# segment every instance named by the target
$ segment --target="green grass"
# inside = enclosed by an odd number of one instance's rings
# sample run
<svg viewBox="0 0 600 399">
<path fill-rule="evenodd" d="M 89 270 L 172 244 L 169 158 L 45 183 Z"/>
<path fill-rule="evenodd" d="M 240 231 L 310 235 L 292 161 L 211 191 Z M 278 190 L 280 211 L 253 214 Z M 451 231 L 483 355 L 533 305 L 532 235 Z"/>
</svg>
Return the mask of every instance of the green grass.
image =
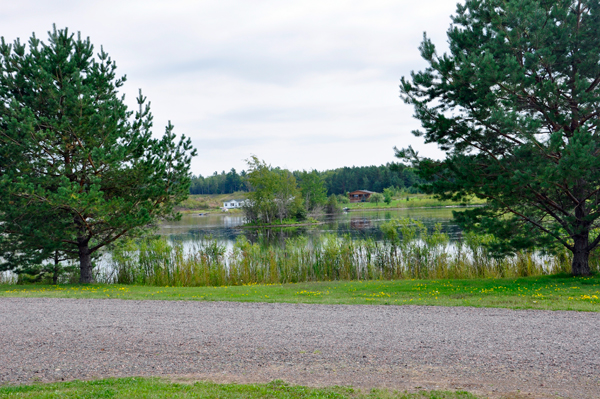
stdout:
<svg viewBox="0 0 600 399">
<path fill-rule="evenodd" d="M 309 398 L 313 399 L 322 398 L 332 399 L 353 398 L 373 399 L 377 398 L 416 399 L 476 399 L 476 397 L 466 392 L 423 391 L 418 393 L 405 393 L 383 390 L 375 390 L 364 392 L 347 387 L 313 388 L 298 386 L 291 386 L 281 381 L 274 381 L 268 384 L 218 384 L 207 382 L 198 382 L 191 384 L 172 383 L 156 378 L 114 378 L 86 382 L 78 381 L 44 384 L 39 384 L 20 386 L 10 386 L 0 387 L 0 398 L 180 398 L 218 398 L 222 399 L 245 398 L 274 398 L 296 399 Z"/>
<path fill-rule="evenodd" d="M 427 280 L 356 281 L 345 282 L 341 281 L 288 284 L 254 285 L 211 287 L 159 287 L 128 285 L 63 285 L 59 286 L 41 285 L 0 285 L 0 297 L 106 298 L 145 300 L 178 300 L 299 303 L 318 304 L 408 305 L 465 306 L 523 309 L 570 310 L 600 312 L 600 276 L 575 278 L 566 275 L 503 279 Z"/>
<path fill-rule="evenodd" d="M 476 198 L 471 199 L 468 203 L 463 204 L 451 201 L 441 201 L 433 198 L 432 196 L 423 194 L 412 194 L 407 197 L 406 196 L 401 198 L 393 199 L 389 205 L 384 202 L 376 203 L 366 202 L 339 204 L 343 207 L 347 207 L 352 210 L 369 209 L 406 208 L 435 207 L 470 205 L 483 205 L 485 202 Z"/>
<path fill-rule="evenodd" d="M 198 382 L 191 384 L 184 384 L 172 383 L 156 378 L 122 378 L 120 379 L 108 379 L 84 382 L 77 381 L 47 384 L 37 384 L 24 386 L 0 387 L 0 398 L 175 398 L 291 398 L 329 398 L 334 399 L 355 398 L 442 399 L 473 399 L 477 397 L 465 392 L 446 392 L 438 391 L 411 393 L 392 392 L 385 390 L 375 390 L 364 392 L 347 387 L 311 388 L 300 386 L 292 386 L 280 381 L 274 381 L 268 384 L 218 384 L 207 382 Z"/>
<path fill-rule="evenodd" d="M 215 194 L 193 195 L 189 195 L 188 198 L 178 205 L 176 209 L 181 212 L 192 212 L 201 211 L 205 212 L 210 211 L 215 212 L 219 212 L 223 206 L 223 203 L 235 199 L 241 199 L 246 198 L 248 193 L 244 192 L 234 192 L 236 193 L 224 194 Z"/>
</svg>

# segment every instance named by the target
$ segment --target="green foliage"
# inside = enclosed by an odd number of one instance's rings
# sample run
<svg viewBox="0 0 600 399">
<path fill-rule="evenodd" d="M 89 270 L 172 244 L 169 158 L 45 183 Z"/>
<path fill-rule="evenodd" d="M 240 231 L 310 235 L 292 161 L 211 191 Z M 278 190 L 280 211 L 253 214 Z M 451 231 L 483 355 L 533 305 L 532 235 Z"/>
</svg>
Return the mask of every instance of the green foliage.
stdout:
<svg viewBox="0 0 600 399">
<path fill-rule="evenodd" d="M 335 194 L 342 195 L 347 192 L 362 189 L 381 192 L 385 187 L 401 187 L 414 194 L 420 192 L 418 188 L 413 185 L 425 182 L 416 175 L 415 171 L 400 164 L 389 163 L 384 165 L 376 166 L 347 167 L 319 172 L 293 171 L 292 173 L 297 180 L 301 182 L 305 173 L 314 173 L 318 175 L 324 184 L 327 195 Z M 209 176 L 192 176 L 191 181 L 190 194 L 225 194 L 240 191 L 246 192 L 250 190 L 246 171 L 237 172 L 234 168 L 228 172 L 222 171 L 221 173 L 215 172 Z"/>
<path fill-rule="evenodd" d="M 419 190 L 412 186 L 418 183 L 424 183 L 425 181 L 417 176 L 413 169 L 398 164 L 388 163 L 388 164 L 379 166 L 347 167 L 321 172 L 328 194 L 345 194 L 352 191 L 359 190 L 367 190 L 377 192 L 381 192 L 388 187 L 400 187 L 413 190 L 415 193 Z"/>
<path fill-rule="evenodd" d="M 222 171 L 219 175 L 216 170 L 212 176 L 203 177 L 202 175 L 194 176 L 191 179 L 190 194 L 220 194 L 233 193 L 239 191 L 248 191 L 248 185 L 245 171 L 241 171 L 239 175 L 233 167 L 229 172 Z"/>
<path fill-rule="evenodd" d="M 58 252 L 62 258 L 79 258 L 82 282 L 92 282 L 91 259 L 96 251 L 122 237 L 138 234 L 157 219 L 173 217 L 173 206 L 188 196 L 190 159 L 195 153 L 188 138 L 183 137 L 177 142 L 170 122 L 162 138 L 152 138 L 152 117 L 145 98 L 140 94 L 138 98 L 139 112 L 129 111 L 118 93 L 126 78 L 116 78 L 116 64 L 102 48 L 96 58 L 91 42 L 64 30 L 53 29 L 46 44 L 32 36 L 27 46 L 17 39 L 12 46 L 0 40 L 0 249 L 8 267 L 14 267 L 20 256 L 29 265 L 40 264 Z"/>
<path fill-rule="evenodd" d="M 263 161 L 259 160 L 256 156 L 252 156 L 248 161 L 249 170 L 247 175 L 249 184 L 252 190 L 248 195 L 248 202 L 244 207 L 244 211 L 248 222 L 253 223 L 259 222 L 268 224 L 273 222 L 278 218 L 281 224 L 282 220 L 292 216 L 305 215 L 302 210 L 303 206 L 302 194 L 298 188 L 295 177 L 287 170 L 276 169 L 267 164 Z"/>
<path fill-rule="evenodd" d="M 384 202 L 388 205 L 390 205 L 392 201 L 392 198 L 395 193 L 395 190 L 392 188 L 385 188 L 383 192 L 384 200 Z"/>
<path fill-rule="evenodd" d="M 325 205 L 327 201 L 327 191 L 324 185 L 322 178 L 316 170 L 309 172 L 303 171 L 300 176 L 300 188 L 305 202 L 305 206 L 308 211 L 314 210 L 318 207 Z"/>
<path fill-rule="evenodd" d="M 338 201 L 339 197 L 334 194 L 330 195 L 327 201 L 326 210 L 327 214 L 336 214 L 341 212 L 341 207 Z M 347 200 L 347 197 L 343 197 L 346 198 Z"/>
<path fill-rule="evenodd" d="M 600 3 L 594 0 L 562 0 L 551 2 L 540 0 L 499 1 L 495 0 L 468 0 L 459 6 L 448 34 L 450 54 L 438 55 L 432 42 L 425 36 L 420 48 L 421 55 L 430 64 L 424 71 L 412 73 L 410 79 L 402 78 L 401 90 L 403 99 L 415 107 L 415 117 L 421 121 L 423 131 L 413 132 L 429 143 L 437 143 L 447 154 L 443 161 L 420 159 L 412 149 L 397 150 L 398 157 L 412 160 L 421 177 L 432 183 L 424 188 L 444 199 L 462 200 L 467 194 L 487 200 L 488 207 L 465 213 L 459 220 L 464 228 L 494 234 L 502 243 L 496 242 L 495 250 L 502 252 L 517 251 L 524 248 L 544 248 L 561 245 L 573 253 L 573 274 L 589 275 L 588 256 L 600 241 L 598 236 L 589 233 L 600 226 L 600 155 L 600 120 L 598 113 L 600 103 Z"/>
<path fill-rule="evenodd" d="M 79 275 L 77 268 L 69 258 L 62 258 L 60 251 L 55 251 L 54 257 L 50 261 L 37 264 L 21 264 L 11 270 L 18 275 L 17 284 L 23 284 L 38 283 L 57 284 L 60 282 L 68 282 L 72 283 L 78 281 L 71 278 Z"/>
<path fill-rule="evenodd" d="M 350 202 L 350 201 L 347 194 L 338 194 L 337 196 L 336 194 L 337 202 L 340 204 L 349 204 Z M 333 193 L 332 195 L 334 195 Z"/>
</svg>

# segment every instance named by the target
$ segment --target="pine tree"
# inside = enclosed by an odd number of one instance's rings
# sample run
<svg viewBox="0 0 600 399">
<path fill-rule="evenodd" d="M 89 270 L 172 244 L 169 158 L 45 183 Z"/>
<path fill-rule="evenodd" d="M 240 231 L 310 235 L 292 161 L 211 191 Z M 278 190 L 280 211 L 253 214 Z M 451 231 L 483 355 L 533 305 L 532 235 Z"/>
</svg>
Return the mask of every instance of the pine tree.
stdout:
<svg viewBox="0 0 600 399">
<path fill-rule="evenodd" d="M 398 151 L 398 157 L 412 159 L 424 178 L 435 181 L 427 188 L 443 198 L 459 199 L 472 194 L 487 200 L 487 207 L 463 213 L 458 218 L 465 228 L 492 233 L 497 237 L 495 250 L 506 253 L 521 248 L 549 248 L 562 245 L 573 253 L 572 270 L 573 275 L 590 275 L 589 254 L 600 242 L 600 235 L 591 232 L 599 227 L 600 209 L 600 3 L 596 0 L 467 0 L 459 6 L 448 33 L 449 53 L 440 56 L 429 39 L 425 36 L 419 51 L 430 66 L 401 80 L 401 96 L 408 104 L 412 104 L 424 130 L 413 133 L 447 152 L 444 161 L 421 159 L 411 148 Z"/>
<path fill-rule="evenodd" d="M 37 261 L 47 256 L 51 259 L 57 252 L 77 257 L 80 263 L 81 283 L 93 282 L 91 257 L 98 250 L 120 238 L 139 234 L 159 219 L 175 217 L 173 206 L 187 197 L 190 183 L 189 171 L 191 158 L 195 153 L 189 140 L 183 136 L 177 141 L 170 122 L 161 138 L 151 138 L 152 116 L 145 97 L 140 93 L 138 99 L 139 111 L 134 114 L 128 110 L 119 91 L 126 77 L 116 78 L 116 64 L 102 48 L 95 58 L 94 49 L 89 40 L 55 28 L 49 35 L 48 43 L 43 43 L 33 35 L 26 46 L 17 39 L 11 46 L 2 38 L 0 42 L 0 238 L 1 257 L 22 256 Z"/>
</svg>

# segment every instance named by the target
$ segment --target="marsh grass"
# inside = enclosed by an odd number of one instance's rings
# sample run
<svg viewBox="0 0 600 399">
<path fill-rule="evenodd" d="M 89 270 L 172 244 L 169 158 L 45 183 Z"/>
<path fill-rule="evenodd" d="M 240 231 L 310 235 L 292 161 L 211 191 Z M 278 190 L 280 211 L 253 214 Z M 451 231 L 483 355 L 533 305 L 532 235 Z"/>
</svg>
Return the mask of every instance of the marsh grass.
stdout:
<svg viewBox="0 0 600 399">
<path fill-rule="evenodd" d="M 292 386 L 280 380 L 276 380 L 266 384 L 218 384 L 210 382 L 175 383 L 156 378 L 114 378 L 91 381 L 76 381 L 46 384 L 41 384 L 0 387 L 0 398 L 146 398 L 150 399 L 169 398 L 220 398 L 224 399 L 253 398 L 320 399 L 379 399 L 476 399 L 476 397 L 466 392 L 432 391 L 423 391 L 416 393 L 404 393 L 395 391 L 383 390 L 362 391 L 348 387 L 313 388 L 301 386 Z"/>
<path fill-rule="evenodd" d="M 452 279 L 487 278 L 504 278 L 547 275 L 570 272 L 570 256 L 566 253 L 545 256 L 531 252 L 518 252 L 512 256 L 497 258 L 490 255 L 483 245 L 490 237 L 465 234 L 462 241 L 451 243 L 447 234 L 443 233 L 439 224 L 430 233 L 422 223 L 408 218 L 384 223 L 381 228 L 386 238 L 383 242 L 367 239 L 353 240 L 350 236 L 323 235 L 310 239 L 305 236 L 287 239 L 284 246 L 262 245 L 250 242 L 241 235 L 231 249 L 227 250 L 215 240 L 199 241 L 186 249 L 183 244 L 160 238 L 129 241 L 113 249 L 108 273 L 97 275 L 98 282 L 160 286 L 228 286 L 250 284 L 278 284 L 341 280 Z M 598 258 L 592 258 L 593 271 L 598 271 Z"/>
<path fill-rule="evenodd" d="M 18 282 L 18 276 L 15 274 L 8 271 L 3 271 L 5 272 L 0 272 L 0 284 L 14 284 Z"/>
</svg>

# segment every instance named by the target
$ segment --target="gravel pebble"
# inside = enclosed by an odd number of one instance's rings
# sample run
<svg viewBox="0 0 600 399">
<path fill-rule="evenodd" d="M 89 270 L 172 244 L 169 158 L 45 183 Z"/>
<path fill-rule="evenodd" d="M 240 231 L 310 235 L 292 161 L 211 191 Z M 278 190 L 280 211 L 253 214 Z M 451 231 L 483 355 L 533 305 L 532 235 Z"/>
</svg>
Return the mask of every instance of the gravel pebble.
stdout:
<svg viewBox="0 0 600 399">
<path fill-rule="evenodd" d="M 22 298 L 0 298 L 0 383 L 24 383 L 138 375 L 168 376 L 177 381 L 208 379 L 217 381 L 262 382 L 278 378 L 293 383 L 316 386 L 333 384 L 402 389 L 463 389 L 493 397 L 511 394 L 515 397 L 553 397 L 600 398 L 600 313 L 448 307 L 284 304 L 221 302 Z"/>
</svg>

